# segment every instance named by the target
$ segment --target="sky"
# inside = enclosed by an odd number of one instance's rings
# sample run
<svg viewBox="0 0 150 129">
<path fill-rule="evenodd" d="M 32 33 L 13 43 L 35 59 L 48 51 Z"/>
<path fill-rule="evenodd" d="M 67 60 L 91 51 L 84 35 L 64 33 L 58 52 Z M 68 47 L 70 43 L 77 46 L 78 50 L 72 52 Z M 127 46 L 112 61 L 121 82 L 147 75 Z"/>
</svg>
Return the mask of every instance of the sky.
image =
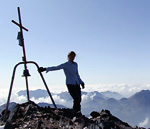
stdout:
<svg viewBox="0 0 150 129">
<path fill-rule="evenodd" d="M 42 67 L 56 66 L 67 61 L 67 53 L 72 50 L 76 52 L 77 56 L 75 61 L 78 63 L 80 76 L 85 83 L 88 90 L 118 90 L 130 87 L 129 90 L 148 89 L 150 90 L 150 50 L 150 1 L 148 0 L 79 0 L 46 0 L 42 1 L 40 0 L 36 1 L 26 0 L 22 1 L 14 0 L 12 1 L 6 0 L 1 2 L 0 7 L 0 14 L 1 18 L 0 23 L 0 55 L 1 63 L 0 86 L 1 90 L 5 90 L 8 91 L 10 84 L 13 68 L 17 63 L 22 61 L 22 48 L 18 45 L 18 41 L 16 39 L 19 28 L 10 21 L 13 20 L 18 21 L 17 7 L 21 8 L 22 24 L 30 31 L 24 33 L 25 45 L 27 56 L 27 61 L 31 60 L 36 62 Z M 43 74 L 50 89 L 60 90 L 65 88 L 65 77 L 63 71 L 48 72 L 48 74 L 44 73 Z M 44 88 L 42 82 L 34 65 L 28 65 L 28 68 L 31 75 L 29 78 L 29 89 Z M 25 89 L 25 82 L 23 77 L 21 77 L 23 73 L 23 66 L 19 66 L 17 70 L 14 84 L 14 88 L 19 89 Z"/>
</svg>

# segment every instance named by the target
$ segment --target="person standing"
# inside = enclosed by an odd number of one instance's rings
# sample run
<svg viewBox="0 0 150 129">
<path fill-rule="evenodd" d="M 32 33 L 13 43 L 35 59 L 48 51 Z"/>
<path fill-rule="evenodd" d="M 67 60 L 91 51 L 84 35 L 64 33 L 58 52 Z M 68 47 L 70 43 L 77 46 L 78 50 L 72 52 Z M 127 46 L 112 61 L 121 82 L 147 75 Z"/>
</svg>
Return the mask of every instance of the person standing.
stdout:
<svg viewBox="0 0 150 129">
<path fill-rule="evenodd" d="M 46 72 L 46 73 L 50 71 L 60 70 L 63 69 L 66 77 L 66 84 L 69 92 L 73 99 L 73 108 L 77 113 L 81 113 L 81 90 L 80 86 L 81 84 L 83 90 L 85 88 L 85 84 L 84 83 L 81 79 L 78 71 L 78 64 L 75 62 L 74 61 L 76 54 L 74 51 L 70 51 L 68 54 L 68 61 L 64 63 L 57 66 L 49 67 L 45 68 L 41 67 L 39 68 L 39 72 L 47 71 Z"/>
</svg>

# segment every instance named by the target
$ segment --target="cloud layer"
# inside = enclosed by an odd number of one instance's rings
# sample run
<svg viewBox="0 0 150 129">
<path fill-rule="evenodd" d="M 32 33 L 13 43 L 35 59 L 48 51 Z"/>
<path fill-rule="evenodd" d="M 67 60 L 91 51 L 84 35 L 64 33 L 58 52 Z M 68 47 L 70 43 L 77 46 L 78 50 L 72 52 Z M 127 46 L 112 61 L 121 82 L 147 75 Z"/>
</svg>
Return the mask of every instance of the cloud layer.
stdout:
<svg viewBox="0 0 150 129">
<path fill-rule="evenodd" d="M 98 84 L 94 85 L 87 85 L 86 89 L 87 87 L 86 91 L 97 91 L 101 92 L 106 91 L 110 91 L 117 92 L 126 97 L 128 97 L 136 93 L 137 92 L 141 91 L 142 90 L 150 90 L 150 84 Z"/>
<path fill-rule="evenodd" d="M 109 91 L 117 92 L 121 94 L 126 97 L 133 95 L 133 94 L 142 90 L 150 90 L 150 84 L 133 85 L 121 84 L 110 84 L 108 85 L 104 84 L 101 84 L 97 85 L 88 85 L 87 84 L 86 89 L 82 90 L 87 92 L 96 91 L 100 91 L 98 92 Z M 58 87 L 56 87 L 51 90 L 54 93 L 53 97 L 56 103 L 57 104 L 62 105 L 66 107 L 71 108 L 73 103 L 71 98 L 69 94 L 69 93 L 66 92 L 64 93 L 60 91 L 59 90 L 59 94 L 57 93 L 58 91 Z M 103 105 L 103 100 L 98 100 L 100 99 L 99 98 L 95 98 L 96 94 L 96 93 L 91 94 L 89 93 L 82 95 L 82 104 L 83 108 L 88 108 L 89 105 L 89 101 L 91 103 L 93 102 L 100 101 L 99 105 Z M 19 96 L 17 93 L 17 91 L 14 91 L 11 96 L 11 102 L 13 102 L 22 103 L 27 101 L 27 98 L 24 96 Z M 32 97 L 31 100 L 37 103 L 43 102 L 52 104 L 52 103 L 49 97 L 42 97 L 38 98 Z M 8 92 L 4 91 L 0 91 L 0 105 L 1 105 L 7 102 Z M 148 117 L 147 117 L 140 122 L 140 124 L 138 121 L 137 125 L 139 123 L 139 126 L 146 127 L 150 126 L 150 125 L 148 125 L 150 122 L 150 118 Z M 90 107 L 89 108 L 91 108 L 91 111 L 93 111 L 93 108 Z M 65 89 L 61 90 L 64 91 L 64 90 Z M 99 99 L 97 100 L 95 99 Z M 88 113 L 90 113 L 89 111 Z"/>
<path fill-rule="evenodd" d="M 144 121 L 139 123 L 139 126 L 142 127 L 148 127 L 146 128 L 150 127 L 150 121 L 149 117 L 146 117 Z"/>
<path fill-rule="evenodd" d="M 142 90 L 150 90 L 150 84 L 132 84 L 134 85 L 130 84 L 97 84 L 95 85 L 86 85 L 86 87 L 83 91 L 89 92 L 93 91 L 97 91 L 101 92 L 106 91 L 118 92 L 119 93 L 125 97 L 128 97 Z M 18 96 L 17 93 L 18 90 L 13 92 L 11 97 L 11 101 L 14 101 L 20 103 L 25 102 L 27 99 L 23 96 Z M 8 92 L 6 89 L 2 91 L 0 91 L 0 105 L 4 104 L 4 102 L 5 104 L 8 96 Z M 57 86 L 53 87 L 50 87 L 50 90 L 54 93 L 58 93 L 58 89 L 60 94 L 62 91 L 66 91 L 67 89 L 66 87 L 62 86 Z M 64 104 L 68 103 L 64 100 L 60 98 L 58 98 L 60 97 L 56 95 L 52 97 L 56 98 L 55 99 L 57 103 Z M 37 102 L 50 102 L 49 98 L 41 98 L 37 100 L 33 98 L 31 99 Z M 84 95 L 83 98 L 84 99 L 85 99 Z"/>
</svg>

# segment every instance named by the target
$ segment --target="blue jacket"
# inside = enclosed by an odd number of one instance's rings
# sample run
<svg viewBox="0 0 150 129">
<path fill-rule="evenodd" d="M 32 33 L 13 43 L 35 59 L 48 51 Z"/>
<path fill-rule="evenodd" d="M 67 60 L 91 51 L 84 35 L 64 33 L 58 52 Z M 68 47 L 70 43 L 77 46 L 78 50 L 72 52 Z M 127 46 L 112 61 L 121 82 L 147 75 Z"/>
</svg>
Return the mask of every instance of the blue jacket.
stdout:
<svg viewBox="0 0 150 129">
<path fill-rule="evenodd" d="M 69 62 L 66 62 L 57 66 L 49 67 L 46 68 L 46 73 L 50 71 L 53 71 L 63 69 L 66 77 L 66 84 L 70 84 L 74 85 L 78 84 L 78 85 L 82 83 L 84 83 L 81 79 L 78 72 L 78 64 L 75 62 L 71 63 L 73 62 L 67 61 Z"/>
</svg>

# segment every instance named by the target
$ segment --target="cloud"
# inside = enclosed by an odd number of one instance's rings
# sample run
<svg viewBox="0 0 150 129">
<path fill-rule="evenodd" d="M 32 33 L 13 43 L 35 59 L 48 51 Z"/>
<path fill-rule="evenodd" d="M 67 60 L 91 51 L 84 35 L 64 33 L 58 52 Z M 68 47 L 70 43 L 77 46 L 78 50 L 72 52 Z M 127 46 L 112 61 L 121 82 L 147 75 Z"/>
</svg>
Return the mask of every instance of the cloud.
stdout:
<svg viewBox="0 0 150 129">
<path fill-rule="evenodd" d="M 142 90 L 150 90 L 150 84 L 97 84 L 93 85 L 87 85 L 85 91 L 100 91 L 98 92 L 108 91 L 117 92 L 126 97 L 129 97 L 137 92 L 141 91 Z"/>
<path fill-rule="evenodd" d="M 87 93 L 88 94 L 83 94 L 82 97 L 82 103 L 84 104 L 88 104 L 90 100 L 91 101 L 92 101 L 96 95 L 96 93 L 91 94 Z"/>
<path fill-rule="evenodd" d="M 57 103 L 62 105 L 66 105 L 67 101 L 64 99 L 60 98 L 60 96 L 56 95 L 53 96 L 53 97 L 56 102 Z"/>
<path fill-rule="evenodd" d="M 59 98 L 61 97 L 57 95 L 54 95 L 52 96 L 55 101 L 56 104 L 62 105 L 69 108 L 72 106 L 72 101 L 68 102 L 67 100 L 66 102 L 66 99 Z M 46 98 L 43 97 L 36 99 L 33 97 L 30 99 L 36 103 L 41 103 L 42 102 L 52 104 L 52 102 L 50 98 L 51 97 L 44 97 Z"/>
<path fill-rule="evenodd" d="M 150 122 L 149 117 L 146 117 L 144 121 L 139 123 L 139 126 L 142 127 L 146 127 L 150 126 Z"/>
<path fill-rule="evenodd" d="M 92 86 L 87 85 L 86 89 L 82 91 L 88 91 L 90 92 L 95 91 L 95 90 L 100 92 L 110 90 L 108 91 L 113 91 L 130 95 L 141 90 L 148 89 L 150 89 L 150 85 L 149 84 L 145 85 L 136 85 L 118 84 L 112 84 L 108 85 L 90 85 Z M 94 92 L 93 93 L 89 93 L 85 94 L 82 95 L 82 107 L 84 112 L 82 113 L 87 114 L 94 110 L 99 110 L 104 107 L 105 107 L 103 100 L 104 99 L 99 99 L 97 96 L 99 95 Z M 67 92 L 61 92 L 61 94 L 55 93 L 53 96 L 54 99 L 56 104 L 62 105 L 69 108 L 72 108 L 73 102 L 73 101 L 70 96 Z M 23 96 L 18 96 L 17 91 L 14 91 L 11 96 L 11 102 L 13 102 L 22 103 L 27 101 L 27 97 Z M 36 103 L 40 103 L 42 102 L 52 104 L 51 100 L 48 95 L 48 97 L 41 97 L 37 99 L 33 97 L 30 99 Z M 7 102 L 8 93 L 3 91 L 0 91 L 0 105 L 1 105 Z M 138 121 L 136 125 L 139 124 L 139 126 L 145 127 L 148 126 L 150 127 L 150 125 L 148 125 L 150 122 L 150 117 L 148 117 L 143 120 L 145 121 L 140 122 Z M 126 93 L 127 92 L 129 93 Z"/>
<path fill-rule="evenodd" d="M 10 102 L 13 102 L 22 103 L 27 101 L 27 98 L 23 96 L 18 96 L 18 94 L 14 92 L 12 92 L 10 100 Z M 7 102 L 8 94 L 7 92 L 0 92 L 0 105 L 5 104 Z"/>
<path fill-rule="evenodd" d="M 65 99 L 66 98 L 61 98 L 59 95 L 55 94 L 54 96 L 53 94 L 53 99 L 54 99 L 56 104 L 62 105 L 69 108 L 72 107 L 72 99 L 68 100 L 67 98 Z M 19 96 L 17 93 L 17 91 L 13 91 L 15 92 L 12 92 L 10 100 L 10 102 L 22 103 L 27 102 L 27 97 L 25 96 Z M 52 104 L 52 102 L 49 96 L 47 97 L 43 98 L 45 97 L 43 97 L 36 99 L 34 97 L 30 98 L 30 100 L 36 102 L 34 103 L 39 103 L 43 102 L 47 103 Z M 6 103 L 7 101 L 8 96 L 8 92 L 4 91 L 0 91 L 0 105 L 2 105 Z"/>
<path fill-rule="evenodd" d="M 142 90 L 150 90 L 150 84 L 97 84 L 95 85 L 86 85 L 86 88 L 81 91 L 84 91 L 89 92 L 93 91 L 97 91 L 101 92 L 106 91 L 110 91 L 117 92 L 126 97 L 128 97 Z M 63 92 L 67 90 L 66 87 L 62 86 L 57 87 L 57 85 L 55 88 L 51 90 L 53 93 L 57 93 L 53 96 L 56 102 L 56 103 L 64 105 L 68 105 L 66 106 L 71 107 L 72 105 L 72 100 L 66 99 L 69 97 L 65 96 L 61 96 L 61 97 L 57 95 L 58 91 L 58 89 L 60 89 L 62 90 L 58 92 L 61 93 L 63 90 Z M 13 92 L 11 96 L 11 102 L 16 102 L 20 103 L 28 101 L 27 100 L 27 98 L 23 96 L 18 96 L 17 91 L 17 90 Z M 7 102 L 8 95 L 8 91 L 6 90 L 1 90 L 0 93 L 0 105 L 1 105 Z M 30 99 L 38 103 L 39 102 L 44 102 L 51 103 L 51 101 L 49 97 L 45 98 L 40 98 L 38 99 L 32 98 Z M 82 98 L 84 102 L 88 101 L 89 98 L 90 100 L 95 96 L 84 96 L 83 94 Z M 71 101 L 71 104 L 67 104 L 70 103 Z M 69 94 L 68 96 L 70 96 Z"/>
</svg>

